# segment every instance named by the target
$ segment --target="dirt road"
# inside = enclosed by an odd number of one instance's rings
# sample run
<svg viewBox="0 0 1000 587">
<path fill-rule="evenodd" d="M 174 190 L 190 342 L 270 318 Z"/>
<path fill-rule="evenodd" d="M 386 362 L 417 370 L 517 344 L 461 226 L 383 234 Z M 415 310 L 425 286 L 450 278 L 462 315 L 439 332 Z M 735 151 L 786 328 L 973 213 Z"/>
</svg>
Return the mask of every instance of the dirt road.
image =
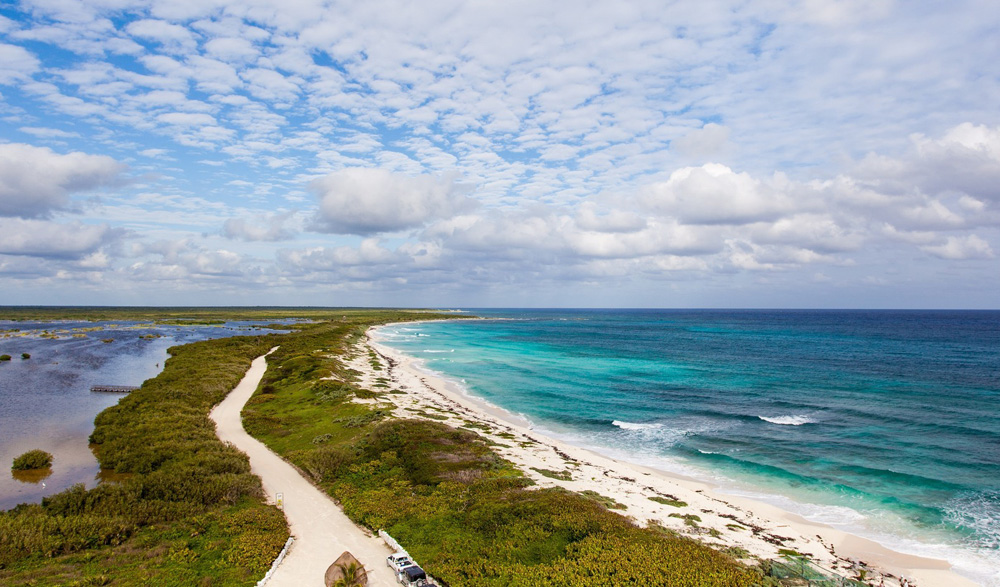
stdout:
<svg viewBox="0 0 1000 587">
<path fill-rule="evenodd" d="M 216 424 L 219 438 L 234 445 L 249 456 L 253 472 L 261 478 L 270 503 L 274 503 L 277 492 L 283 494 L 283 508 L 295 540 L 290 551 L 267 584 L 268 587 L 306 587 L 323 585 L 325 571 L 342 552 L 349 551 L 368 569 L 369 585 L 380 587 L 389 587 L 396 584 L 392 573 L 385 563 L 385 557 L 391 552 L 379 538 L 370 536 L 350 521 L 331 499 L 299 474 L 297 470 L 261 443 L 247 434 L 243 428 L 240 415 L 241 410 L 258 385 L 266 369 L 266 355 L 256 359 L 242 381 L 209 415 Z"/>
</svg>

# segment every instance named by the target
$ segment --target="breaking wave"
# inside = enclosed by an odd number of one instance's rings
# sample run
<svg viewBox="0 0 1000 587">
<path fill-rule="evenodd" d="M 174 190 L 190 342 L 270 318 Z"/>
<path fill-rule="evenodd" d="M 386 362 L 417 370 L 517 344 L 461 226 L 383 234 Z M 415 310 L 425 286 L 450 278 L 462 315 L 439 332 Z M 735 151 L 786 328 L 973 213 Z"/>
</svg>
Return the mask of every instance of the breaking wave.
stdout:
<svg viewBox="0 0 1000 587">
<path fill-rule="evenodd" d="M 758 416 L 759 419 L 768 422 L 781 425 L 787 425 L 798 426 L 810 423 L 814 423 L 817 421 L 805 415 L 787 415 L 783 416 L 776 416 L 772 417 L 762 416 Z"/>
</svg>

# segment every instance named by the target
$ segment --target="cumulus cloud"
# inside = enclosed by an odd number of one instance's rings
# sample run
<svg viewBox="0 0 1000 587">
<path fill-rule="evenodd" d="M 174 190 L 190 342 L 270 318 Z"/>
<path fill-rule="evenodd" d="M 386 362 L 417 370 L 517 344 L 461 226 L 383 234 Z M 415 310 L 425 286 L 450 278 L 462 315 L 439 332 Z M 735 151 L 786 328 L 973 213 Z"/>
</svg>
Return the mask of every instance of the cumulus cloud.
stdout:
<svg viewBox="0 0 1000 587">
<path fill-rule="evenodd" d="M 59 223 L 40 220 L 13 218 L 0 218 L 0 254 L 65 259 L 77 259 L 85 257 L 122 235 L 121 230 L 114 230 L 105 224 L 99 225 L 91 225 L 79 223 Z"/>
<path fill-rule="evenodd" d="M 367 267 L 397 263 L 402 260 L 399 254 L 386 248 L 376 239 L 369 238 L 364 240 L 356 247 L 345 246 L 337 247 L 316 247 L 300 250 L 290 250 L 284 249 L 279 252 L 278 256 L 284 271 L 314 272 L 319 271 L 334 271 L 352 267 Z"/>
<path fill-rule="evenodd" d="M 449 180 L 428 176 L 409 176 L 373 168 L 350 168 L 331 173 L 310 183 L 310 190 L 319 198 L 319 209 L 313 223 L 313 229 L 323 232 L 365 235 L 390 232 L 419 227 L 432 220 L 450 217 L 475 206 L 474 201 L 467 197 L 467 188 Z"/>
<path fill-rule="evenodd" d="M 889 157 L 872 153 L 865 157 L 850 173 L 889 193 L 902 193 L 914 187 L 931 196 L 952 193 L 960 193 L 978 199 L 1000 204 L 1000 151 L 1000 128 L 966 122 L 951 128 L 940 138 L 930 138 L 921 134 L 911 135 L 911 150 L 898 157 Z"/>
<path fill-rule="evenodd" d="M 22 47 L 15 45 L 0 43 L 0 85 L 14 84 L 29 79 L 30 75 L 39 69 L 40 61 L 31 53 Z"/>
<path fill-rule="evenodd" d="M 87 207 L 76 243 L 98 242 L 92 228 L 106 222 L 142 227 L 133 267 L 102 246 L 70 263 L 76 268 L 115 268 L 123 275 L 172 283 L 311 283 L 334 287 L 381 283 L 483 284 L 548 282 L 561 294 L 567 282 L 662 284 L 695 277 L 719 285 L 743 272 L 844 278 L 852 260 L 869 268 L 902 267 L 918 253 L 926 267 L 982 271 L 1000 243 L 1000 131 L 995 107 L 986 99 L 1000 88 L 988 47 L 1000 17 L 979 0 L 913 11 L 892 0 L 725 1 L 692 13 L 681 5 L 592 3 L 569 19 L 556 3 L 453 5 L 434 2 L 382 12 L 360 3 L 187 0 L 45 1 L 13 6 L 0 17 L 0 79 L 5 123 L 28 135 L 86 152 L 95 140 L 114 152 L 136 154 L 145 186 L 104 197 L 102 207 Z M 0 161 L 0 218 L 44 219 L 72 209 L 76 192 L 115 183 L 115 171 L 85 173 L 72 157 L 25 147 Z M 298 235 L 302 222 L 318 233 L 301 235 L 301 251 L 274 244 Z M 310 189 L 319 205 L 305 218 L 281 211 L 309 205 Z M 23 234 L 10 251 L 45 251 Z M 174 245 L 141 247 L 154 238 Z M 387 233 L 391 240 L 354 239 Z"/>
<path fill-rule="evenodd" d="M 109 157 L 74 152 L 63 155 L 44 147 L 37 147 L 25 144 L 0 144 L 0 216 L 17 216 L 25 218 L 46 217 L 54 211 L 67 208 L 70 203 L 70 194 L 115 184 L 120 181 L 125 166 Z"/>
<path fill-rule="evenodd" d="M 643 190 L 641 201 L 647 208 L 657 213 L 674 218 L 689 224 L 743 224 L 763 220 L 772 220 L 800 205 L 795 203 L 780 189 L 767 182 L 754 178 L 747 173 L 737 173 L 728 167 L 720 164 L 710 163 L 699 167 L 685 167 L 673 172 L 667 181 L 649 185 Z"/>
<path fill-rule="evenodd" d="M 127 32 L 135 37 L 160 43 L 166 51 L 184 52 L 192 50 L 198 45 L 193 33 L 188 28 L 161 20 L 151 19 L 144 19 L 131 22 L 126 28 Z"/>
<path fill-rule="evenodd" d="M 994 253 L 988 242 L 973 234 L 962 237 L 950 235 L 944 243 L 933 245 L 928 245 L 920 247 L 925 251 L 939 258 L 951 260 L 980 259 L 990 259 L 994 257 Z"/>
<path fill-rule="evenodd" d="M 228 238 L 253 242 L 273 242 L 287 240 L 294 236 L 294 231 L 286 226 L 287 223 L 295 213 L 287 210 L 287 212 L 258 216 L 251 219 L 243 218 L 231 218 L 226 221 L 223 228 L 223 234 Z"/>
</svg>

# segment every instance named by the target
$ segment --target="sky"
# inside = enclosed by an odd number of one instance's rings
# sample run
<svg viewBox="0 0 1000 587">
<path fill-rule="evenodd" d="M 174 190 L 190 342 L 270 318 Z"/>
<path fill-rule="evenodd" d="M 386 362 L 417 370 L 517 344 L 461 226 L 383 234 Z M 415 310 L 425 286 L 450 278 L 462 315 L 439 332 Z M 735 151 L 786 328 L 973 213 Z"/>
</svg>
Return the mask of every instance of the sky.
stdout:
<svg viewBox="0 0 1000 587">
<path fill-rule="evenodd" d="M 1000 9 L 994 0 L 759 0 L 338 2 L 323 0 L 7 0 L 0 2 L 0 300 L 1 304 L 537 307 L 1000 308 Z"/>
</svg>

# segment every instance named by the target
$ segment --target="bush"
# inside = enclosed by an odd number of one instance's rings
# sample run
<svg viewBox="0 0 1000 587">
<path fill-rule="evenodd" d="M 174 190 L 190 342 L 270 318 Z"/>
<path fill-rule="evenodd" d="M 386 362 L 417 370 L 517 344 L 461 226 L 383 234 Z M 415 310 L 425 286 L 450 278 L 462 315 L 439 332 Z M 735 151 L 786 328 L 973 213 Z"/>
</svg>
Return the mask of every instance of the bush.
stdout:
<svg viewBox="0 0 1000 587">
<path fill-rule="evenodd" d="M 127 551 L 142 550 L 143 577 L 149 571 L 183 577 L 174 584 L 197 584 L 199 579 L 227 578 L 221 584 L 246 584 L 248 575 L 261 575 L 289 535 L 280 511 L 263 503 L 261 481 L 251 473 L 246 456 L 218 439 L 208 413 L 242 379 L 251 360 L 274 345 L 274 339 L 237 337 L 198 342 L 169 349 L 171 356 L 161 374 L 98 415 L 91 435 L 101 467 L 123 475 L 122 480 L 88 489 L 80 484 L 42 500 L 42 505 L 25 505 L 0 513 L 0 584 L 12 584 L 3 569 L 23 569 L 25 577 L 34 573 L 31 564 L 52 572 L 82 564 L 80 558 L 43 563 L 44 559 L 86 551 L 86 556 L 111 557 L 105 548 L 119 546 Z M 214 540 L 199 542 L 185 527 L 197 520 L 221 519 L 226 523 L 211 525 Z M 14 468 L 51 463 L 51 456 L 36 450 L 17 458 Z M 134 571 L 111 566 L 114 584 L 138 584 Z M 252 532 L 244 529 L 243 518 L 256 524 Z M 176 543 L 178 529 L 187 537 L 184 544 Z M 45 584 L 65 584 L 72 581 L 57 578 Z M 48 461 L 36 461 L 33 452 L 48 456 Z"/>
<path fill-rule="evenodd" d="M 596 493 L 580 494 L 560 489 L 533 489 L 529 480 L 489 447 L 475 431 L 450 427 L 436 421 L 393 419 L 390 413 L 375 409 L 359 414 L 359 405 L 342 400 L 364 396 L 351 372 L 339 360 L 349 348 L 377 318 L 316 326 L 287 341 L 270 358 L 267 377 L 275 392 L 250 408 L 249 420 L 269 423 L 258 428 L 260 439 L 300 467 L 339 501 L 347 515 L 358 524 L 388 531 L 443 584 L 460 586 L 657 585 L 672 587 L 744 587 L 758 582 L 757 573 L 728 556 L 698 542 L 652 529 L 639 528 L 628 519 L 607 509 L 623 507 L 612 499 Z M 536 469 L 539 474 L 558 479 L 572 478 L 571 471 Z M 309 381 L 310 376 L 331 372 L 336 380 Z"/>
<path fill-rule="evenodd" d="M 12 470 L 19 471 L 41 469 L 45 469 L 51 467 L 53 459 L 53 455 L 45 451 L 38 449 L 33 449 L 22 454 L 13 460 Z"/>
<path fill-rule="evenodd" d="M 4 355 L 0 355 L 0 361 L 11 361 L 11 356 L 8 354 L 2 354 Z"/>
</svg>

